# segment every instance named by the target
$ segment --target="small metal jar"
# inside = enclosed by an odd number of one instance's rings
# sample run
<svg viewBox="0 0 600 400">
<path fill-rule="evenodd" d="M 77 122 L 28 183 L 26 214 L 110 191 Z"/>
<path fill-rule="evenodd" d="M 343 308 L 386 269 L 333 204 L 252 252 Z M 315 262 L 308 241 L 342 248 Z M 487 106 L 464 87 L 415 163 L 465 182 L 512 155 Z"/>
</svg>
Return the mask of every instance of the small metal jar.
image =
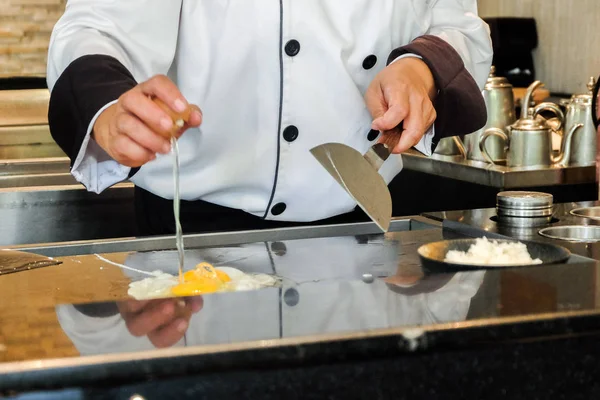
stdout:
<svg viewBox="0 0 600 400">
<path fill-rule="evenodd" d="M 518 191 L 507 191 L 498 193 L 497 198 L 497 223 L 504 225 L 523 228 L 545 226 L 551 222 L 553 214 L 553 195 L 540 192 Z"/>
</svg>

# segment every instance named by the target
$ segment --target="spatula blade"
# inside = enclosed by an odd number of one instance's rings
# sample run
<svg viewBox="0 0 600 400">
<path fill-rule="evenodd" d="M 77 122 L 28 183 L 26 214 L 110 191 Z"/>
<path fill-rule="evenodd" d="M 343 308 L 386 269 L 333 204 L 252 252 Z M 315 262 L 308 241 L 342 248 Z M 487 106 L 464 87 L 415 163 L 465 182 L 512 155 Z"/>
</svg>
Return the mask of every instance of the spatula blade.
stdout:
<svg viewBox="0 0 600 400">
<path fill-rule="evenodd" d="M 312 154 L 329 173 L 346 191 L 375 223 L 386 233 L 389 228 L 392 212 L 392 200 L 386 182 L 378 172 L 358 151 L 348 146 L 338 143 L 325 143 L 310 150 Z"/>
</svg>

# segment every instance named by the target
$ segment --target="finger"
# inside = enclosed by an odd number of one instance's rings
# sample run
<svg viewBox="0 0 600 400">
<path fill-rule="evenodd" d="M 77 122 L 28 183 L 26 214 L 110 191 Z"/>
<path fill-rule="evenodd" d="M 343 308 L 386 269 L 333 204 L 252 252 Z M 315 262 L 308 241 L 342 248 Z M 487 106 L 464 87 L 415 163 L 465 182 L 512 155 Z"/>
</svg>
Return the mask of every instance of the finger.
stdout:
<svg viewBox="0 0 600 400">
<path fill-rule="evenodd" d="M 120 132 L 121 133 L 126 135 L 138 144 L 153 153 L 161 153 L 165 154 L 169 152 L 171 147 L 169 142 L 165 137 L 161 136 L 153 131 L 134 115 L 126 113 L 121 113 L 118 118 L 117 124 Z"/>
<path fill-rule="evenodd" d="M 195 297 L 190 297 L 185 299 L 186 303 L 191 309 L 192 313 L 196 313 L 200 311 L 203 307 L 203 299 L 200 295 Z"/>
<path fill-rule="evenodd" d="M 417 101 L 411 102 L 410 111 L 404 122 L 404 130 L 396 147 L 394 148 L 393 153 L 401 153 L 411 148 L 419 142 L 425 133 L 425 121 L 423 113 L 423 107 L 421 103 Z"/>
<path fill-rule="evenodd" d="M 122 301 L 117 303 L 118 308 L 122 314 L 124 313 L 128 314 L 132 313 L 136 313 L 144 307 L 149 303 L 149 300 L 142 300 L 144 301 L 136 300 L 128 300 L 126 301 Z"/>
<path fill-rule="evenodd" d="M 186 111 L 188 107 L 188 103 L 175 84 L 167 77 L 163 75 L 157 75 L 139 85 L 139 86 L 143 93 L 149 96 L 154 96 L 161 100 L 172 109 L 171 110 L 176 113 L 182 113 Z"/>
<path fill-rule="evenodd" d="M 195 127 L 199 126 L 202 122 L 203 115 L 201 110 L 198 106 L 194 105 L 190 105 L 191 110 L 190 117 L 187 123 L 190 127 Z"/>
<path fill-rule="evenodd" d="M 164 135 L 168 134 L 174 128 L 174 123 L 169 113 L 166 112 L 140 90 L 136 91 L 132 90 L 121 97 L 120 102 L 124 110 L 138 118 L 151 129 Z"/>
<path fill-rule="evenodd" d="M 391 130 L 397 127 L 408 115 L 409 107 L 408 94 L 399 86 L 397 86 L 384 91 L 384 97 L 387 104 L 387 109 L 383 115 L 373 121 L 373 128 L 382 131 Z"/>
<path fill-rule="evenodd" d="M 160 348 L 170 347 L 176 344 L 182 338 L 189 326 L 189 319 L 177 318 L 172 322 L 159 329 L 148 334 L 148 338 L 155 347 Z"/>
<path fill-rule="evenodd" d="M 171 119 L 176 123 L 172 130 L 171 134 L 174 134 L 178 129 L 182 128 L 185 123 L 189 121 L 192 108 L 188 106 L 184 112 L 180 113 L 174 112 L 167 104 L 157 97 L 153 97 L 152 101 L 156 104 L 165 112 L 170 115 Z"/>
<path fill-rule="evenodd" d="M 382 91 L 380 86 L 378 82 L 373 82 L 366 92 L 365 97 L 365 103 L 374 121 L 379 119 L 384 115 L 388 108 Z"/>
<path fill-rule="evenodd" d="M 148 162 L 155 159 L 156 157 L 154 153 L 141 146 L 126 135 L 122 134 L 118 134 L 114 139 L 111 145 L 112 153 L 111 155 L 121 163 L 130 167 L 137 167 L 143 165 Z"/>
<path fill-rule="evenodd" d="M 173 300 L 168 300 L 164 301 L 155 301 L 148 305 L 138 313 L 124 316 L 127 328 L 132 335 L 138 337 L 146 335 L 155 330 L 171 322 L 175 315 L 175 305 Z"/>
<path fill-rule="evenodd" d="M 173 135 L 177 138 L 179 138 L 190 128 L 199 126 L 202 122 L 202 114 L 198 106 L 192 105 L 190 107 L 191 110 L 190 113 L 189 121 L 185 123 L 183 127 L 177 130 Z"/>
<path fill-rule="evenodd" d="M 429 103 L 428 110 L 425 114 L 426 116 L 425 120 L 427 121 L 426 126 L 426 130 L 428 130 L 432 127 L 435 122 L 437 118 L 437 113 L 434 107 L 433 108 L 433 104 Z"/>
<path fill-rule="evenodd" d="M 191 315 L 196 313 L 200 311 L 203 307 L 203 301 L 202 297 L 199 296 L 195 297 L 190 297 L 180 298 L 176 300 L 176 305 L 175 316 L 178 318 L 190 319 Z"/>
</svg>

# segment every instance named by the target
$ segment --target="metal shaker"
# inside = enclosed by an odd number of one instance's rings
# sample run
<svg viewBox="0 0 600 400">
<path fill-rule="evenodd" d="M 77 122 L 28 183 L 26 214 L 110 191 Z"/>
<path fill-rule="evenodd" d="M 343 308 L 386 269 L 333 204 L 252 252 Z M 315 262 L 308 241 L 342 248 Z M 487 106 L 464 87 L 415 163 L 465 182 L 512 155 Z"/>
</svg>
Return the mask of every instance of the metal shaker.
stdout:
<svg viewBox="0 0 600 400">
<path fill-rule="evenodd" d="M 597 131 L 593 122 L 592 97 L 592 93 L 596 84 L 594 77 L 591 77 L 587 85 L 588 93 L 584 94 L 573 95 L 566 106 L 565 123 L 565 132 L 568 132 L 574 125 L 583 124 L 582 128 L 577 130 L 573 136 L 571 146 L 571 154 L 568 164 L 582 166 L 594 165 L 596 161 L 597 135 Z"/>
<path fill-rule="evenodd" d="M 465 145 L 467 153 L 467 158 L 471 160 L 489 162 L 485 155 L 481 152 L 479 144 L 481 138 L 486 131 L 492 128 L 498 129 L 507 132 L 507 127 L 513 124 L 516 120 L 513 87 L 505 77 L 495 77 L 495 67 L 492 66 L 490 74 L 484 88 L 483 94 L 487 110 L 487 123 L 483 128 L 465 137 Z M 506 160 L 506 151 L 505 144 L 499 137 L 491 137 L 486 143 L 486 149 L 493 161 L 500 162 Z"/>
</svg>

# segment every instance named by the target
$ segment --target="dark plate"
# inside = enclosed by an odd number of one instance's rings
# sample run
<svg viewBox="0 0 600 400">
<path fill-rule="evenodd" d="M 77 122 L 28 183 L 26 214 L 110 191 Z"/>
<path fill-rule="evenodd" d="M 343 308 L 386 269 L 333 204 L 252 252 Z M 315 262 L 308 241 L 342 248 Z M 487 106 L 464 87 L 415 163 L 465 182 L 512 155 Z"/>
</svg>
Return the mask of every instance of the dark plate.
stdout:
<svg viewBox="0 0 600 400">
<path fill-rule="evenodd" d="M 526 245 L 529 253 L 534 260 L 538 258 L 542 260 L 542 264 L 510 265 L 475 265 L 452 263 L 445 262 L 444 260 L 448 251 L 452 250 L 467 251 L 471 245 L 475 243 L 477 239 L 457 239 L 431 243 L 421 246 L 418 251 L 424 270 L 431 272 L 441 272 L 480 269 L 516 268 L 528 266 L 537 266 L 560 263 L 568 260 L 571 254 L 569 250 L 563 247 L 551 244 L 527 241 L 520 241 Z M 503 240 L 489 239 L 495 241 L 507 243 L 517 243 L 518 241 L 512 240 Z"/>
</svg>

